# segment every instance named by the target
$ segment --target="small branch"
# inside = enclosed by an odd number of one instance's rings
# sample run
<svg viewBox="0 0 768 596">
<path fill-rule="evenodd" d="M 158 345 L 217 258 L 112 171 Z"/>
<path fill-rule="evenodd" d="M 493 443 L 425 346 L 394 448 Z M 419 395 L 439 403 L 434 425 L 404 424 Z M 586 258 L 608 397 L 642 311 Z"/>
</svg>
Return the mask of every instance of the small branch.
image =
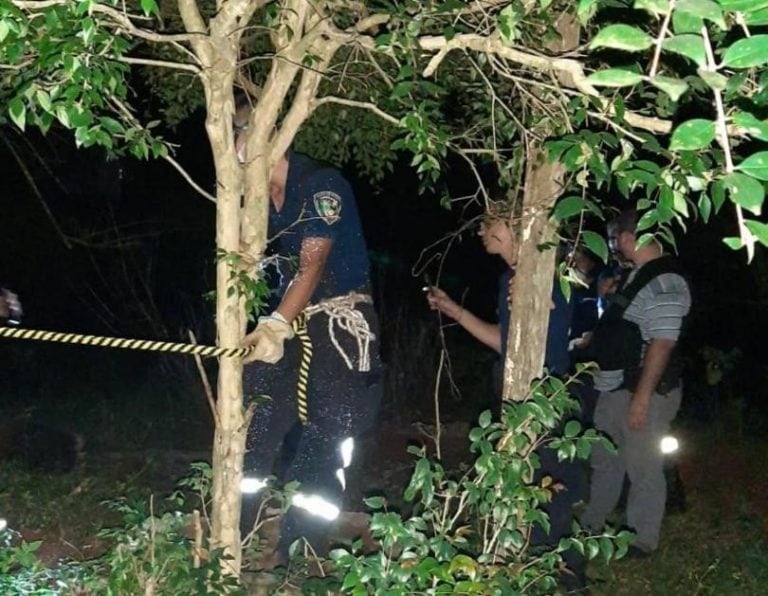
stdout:
<svg viewBox="0 0 768 596">
<path fill-rule="evenodd" d="M 400 120 L 393 116 L 385 112 L 374 103 L 346 99 L 334 96 L 326 96 L 313 101 L 312 106 L 313 110 L 326 103 L 334 103 L 351 107 L 366 109 L 374 113 L 386 121 L 396 126 L 401 126 Z"/>
<path fill-rule="evenodd" d="M 201 71 L 199 67 L 189 64 L 169 61 L 153 59 L 138 58 L 134 57 L 120 56 L 117 60 L 128 64 L 133 64 L 168 68 L 178 70 L 188 71 L 198 75 Z"/>
<path fill-rule="evenodd" d="M 212 202 L 216 203 L 216 197 L 205 190 L 196 182 L 192 178 L 190 174 L 172 157 L 169 155 L 165 155 L 161 157 L 178 171 L 191 187 L 202 196 Z"/>
<path fill-rule="evenodd" d="M 670 0 L 667 13 L 662 24 L 661 29 L 655 43 L 655 50 L 649 74 L 650 78 L 656 75 L 658 69 L 663 43 L 666 37 L 676 0 Z"/>
<path fill-rule="evenodd" d="M 193 568 L 199 569 L 201 562 L 201 556 L 203 552 L 203 535 L 200 512 L 198 509 L 194 509 L 192 513 L 192 517 L 194 533 L 193 558 Z"/>
<path fill-rule="evenodd" d="M 725 167 L 727 174 L 735 171 L 731 149 L 726 116 L 721 91 L 713 88 L 717 117 L 716 124 L 718 140 L 724 152 Z M 748 262 L 753 261 L 755 248 L 755 239 L 752 233 L 746 226 L 742 207 L 734 202 L 740 236 L 747 251 Z M 717 66 L 706 24 L 701 27 L 708 63 L 707 69 L 716 73 Z"/>
<path fill-rule="evenodd" d="M 434 398 L 435 416 L 435 435 L 434 439 L 436 452 L 436 456 L 437 460 L 441 460 L 441 426 L 440 403 L 439 393 L 443 368 L 445 360 L 445 349 L 441 350 L 433 397 Z"/>
<path fill-rule="evenodd" d="M 198 371 L 200 375 L 206 396 L 208 404 L 211 410 L 215 423 L 215 428 L 221 428 L 213 391 L 209 380 L 200 356 L 195 353 L 194 357 Z M 190 341 L 193 345 L 197 345 L 196 337 L 191 329 L 188 333 Z"/>
</svg>

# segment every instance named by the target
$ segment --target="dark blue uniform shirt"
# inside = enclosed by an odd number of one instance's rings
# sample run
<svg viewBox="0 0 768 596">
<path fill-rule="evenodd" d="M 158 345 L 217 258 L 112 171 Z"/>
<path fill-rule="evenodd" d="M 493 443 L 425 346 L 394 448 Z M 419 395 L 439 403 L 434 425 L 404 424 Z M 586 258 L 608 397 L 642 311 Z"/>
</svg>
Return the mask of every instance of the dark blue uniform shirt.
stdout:
<svg viewBox="0 0 768 596">
<path fill-rule="evenodd" d="M 323 276 L 311 299 L 315 303 L 326 298 L 347 294 L 352 291 L 369 291 L 369 263 L 354 195 L 349 184 L 336 169 L 318 164 L 306 156 L 292 152 L 289 155 L 289 163 L 283 207 L 278 213 L 270 203 L 269 228 L 269 237 L 277 237 L 276 252 L 282 257 L 280 265 L 282 277 L 278 294 L 282 296 L 296 273 L 302 242 L 306 238 L 328 238 L 334 241 L 327 259 Z"/>
<path fill-rule="evenodd" d="M 555 307 L 550 313 L 545 356 L 545 365 L 551 374 L 562 375 L 568 372 L 570 362 L 568 350 L 569 335 L 572 313 L 572 304 L 565 300 L 558 283 L 554 283 L 552 297 Z M 508 300 L 508 285 L 514 274 L 514 270 L 509 270 L 500 276 L 498 296 L 498 314 L 501 333 L 501 361 L 505 360 L 510 318 Z"/>
</svg>

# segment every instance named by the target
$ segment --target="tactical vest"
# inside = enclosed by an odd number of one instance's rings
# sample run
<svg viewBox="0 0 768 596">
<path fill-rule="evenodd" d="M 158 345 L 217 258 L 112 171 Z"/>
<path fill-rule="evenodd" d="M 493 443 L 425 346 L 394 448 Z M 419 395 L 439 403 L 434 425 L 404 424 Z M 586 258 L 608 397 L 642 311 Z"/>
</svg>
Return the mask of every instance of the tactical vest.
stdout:
<svg viewBox="0 0 768 596">
<path fill-rule="evenodd" d="M 609 304 L 595 328 L 588 353 L 591 360 L 596 361 L 601 370 L 624 370 L 624 380 L 622 388 L 634 390 L 641 373 L 644 343 L 640 329 L 636 323 L 626 320 L 623 315 L 638 293 L 654 279 L 662 274 L 671 273 L 682 275 L 682 270 L 678 261 L 670 256 L 663 256 L 647 263 L 639 270 L 634 278 L 610 298 Z M 658 393 L 665 394 L 679 385 L 682 366 L 676 345 L 669 362 L 656 389 Z"/>
</svg>

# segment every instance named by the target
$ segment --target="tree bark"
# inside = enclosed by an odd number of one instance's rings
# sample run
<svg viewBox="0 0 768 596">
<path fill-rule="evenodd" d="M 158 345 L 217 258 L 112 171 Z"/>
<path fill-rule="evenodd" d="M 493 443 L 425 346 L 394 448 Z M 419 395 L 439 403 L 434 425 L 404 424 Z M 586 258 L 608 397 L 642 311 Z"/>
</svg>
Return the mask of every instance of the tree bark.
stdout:
<svg viewBox="0 0 768 596">
<path fill-rule="evenodd" d="M 548 160 L 545 149 L 538 144 L 531 144 L 527 151 L 525 180 L 520 228 L 520 245 L 515 279 L 511 299 L 510 324 L 504 368 L 502 397 L 506 401 L 522 401 L 528 396 L 531 381 L 540 376 L 543 371 L 556 260 L 556 228 L 550 219 L 550 213 L 562 191 L 565 170 L 561 163 L 552 163 Z M 561 38 L 549 48 L 555 54 L 578 47 L 580 26 L 575 14 L 563 13 L 555 24 Z M 562 85 L 572 84 L 567 73 L 560 73 Z"/>
<path fill-rule="evenodd" d="M 549 244 L 556 240 L 556 228 L 550 219 L 550 212 L 561 192 L 561 185 L 564 169 L 559 163 L 549 163 L 544 148 L 532 147 L 527 159 L 522 218 L 520 225 L 520 245 L 510 315 L 510 325 L 504 371 L 503 400 L 508 401 L 520 401 L 527 397 L 531 380 L 539 376 L 543 370 L 556 258 L 556 249 Z"/>
</svg>

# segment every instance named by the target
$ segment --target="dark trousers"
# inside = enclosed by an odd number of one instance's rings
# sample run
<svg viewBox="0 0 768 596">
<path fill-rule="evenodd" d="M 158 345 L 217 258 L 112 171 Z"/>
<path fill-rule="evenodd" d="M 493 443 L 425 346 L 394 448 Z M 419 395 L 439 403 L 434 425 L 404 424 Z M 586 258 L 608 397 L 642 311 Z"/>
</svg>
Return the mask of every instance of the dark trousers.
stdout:
<svg viewBox="0 0 768 596">
<path fill-rule="evenodd" d="M 369 349 L 371 364 L 371 372 L 358 372 L 359 355 L 356 341 L 343 330 L 336 329 L 336 339 L 354 364 L 351 371 L 331 340 L 328 330 L 328 315 L 319 312 L 309 320 L 308 330 L 313 346 L 307 395 L 308 423 L 302 427 L 298 417 L 297 389 L 299 365 L 301 357 L 301 342 L 297 336 L 286 342 L 284 359 L 274 365 L 257 362 L 246 366 L 244 370 L 244 390 L 246 400 L 254 399 L 258 402 L 248 431 L 244 469 L 246 476 L 265 478 L 277 471 L 281 482 L 298 481 L 302 492 L 319 495 L 341 508 L 342 487 L 336 472 L 343 467 L 340 446 L 345 439 L 359 434 L 371 425 L 378 409 L 382 384 L 377 340 L 370 343 Z M 282 524 L 280 549 L 286 552 L 291 543 L 303 535 L 317 549 L 330 524 L 291 507 Z M 373 332 L 379 334 L 371 305 L 361 305 L 357 308 L 364 313 Z M 244 498 L 243 522 L 253 518 L 251 509 L 257 506 L 257 498 Z M 295 444 L 285 444 L 286 437 L 293 438 Z"/>
</svg>

